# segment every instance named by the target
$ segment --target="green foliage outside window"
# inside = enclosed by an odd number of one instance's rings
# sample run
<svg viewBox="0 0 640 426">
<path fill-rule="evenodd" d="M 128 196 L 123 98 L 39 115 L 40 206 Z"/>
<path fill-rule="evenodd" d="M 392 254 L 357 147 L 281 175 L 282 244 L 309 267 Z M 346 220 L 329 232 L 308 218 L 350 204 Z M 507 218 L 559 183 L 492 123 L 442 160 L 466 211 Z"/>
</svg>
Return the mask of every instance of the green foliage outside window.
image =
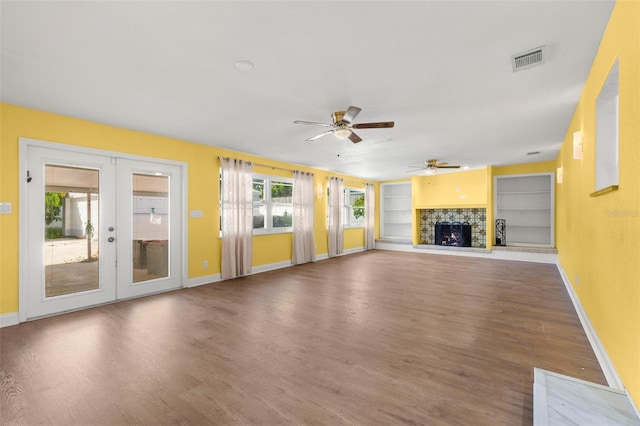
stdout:
<svg viewBox="0 0 640 426">
<path fill-rule="evenodd" d="M 45 192 L 45 224 L 49 225 L 55 221 L 61 219 L 61 214 L 63 201 L 66 195 L 66 192 Z"/>
<path fill-rule="evenodd" d="M 353 215 L 355 219 L 363 218 L 365 215 L 365 209 L 364 207 L 365 195 L 363 194 L 359 196 L 353 201 Z"/>
</svg>

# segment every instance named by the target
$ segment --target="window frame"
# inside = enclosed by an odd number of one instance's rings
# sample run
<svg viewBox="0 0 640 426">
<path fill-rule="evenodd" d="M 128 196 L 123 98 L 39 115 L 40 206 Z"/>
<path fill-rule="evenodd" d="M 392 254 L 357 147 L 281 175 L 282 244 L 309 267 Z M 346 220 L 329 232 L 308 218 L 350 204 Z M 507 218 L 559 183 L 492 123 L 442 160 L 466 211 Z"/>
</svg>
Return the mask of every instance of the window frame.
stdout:
<svg viewBox="0 0 640 426">
<path fill-rule="evenodd" d="M 362 207 L 357 206 L 355 207 L 350 204 L 350 198 L 352 194 L 363 195 L 361 196 L 366 197 L 365 188 L 345 187 L 344 190 L 344 228 L 365 228 L 366 213 L 364 203 Z M 354 213 L 354 209 L 362 209 L 363 215 L 361 219 L 355 219 Z"/>
<path fill-rule="evenodd" d="M 264 221 L 264 228 L 253 228 L 253 235 L 268 235 L 286 233 L 293 233 L 293 226 L 288 227 L 273 227 L 273 213 L 274 207 L 290 206 L 290 214 L 293 215 L 293 187 L 294 183 L 293 178 L 271 175 L 254 173 L 252 177 L 252 191 L 255 180 L 259 179 L 263 181 L 264 187 L 264 196 L 263 200 L 251 202 L 253 211 L 257 207 L 264 206 L 265 210 Z M 292 198 L 291 203 L 272 202 L 272 186 L 274 182 L 291 184 L 292 190 Z M 293 225 L 293 217 L 292 224 Z"/>
</svg>

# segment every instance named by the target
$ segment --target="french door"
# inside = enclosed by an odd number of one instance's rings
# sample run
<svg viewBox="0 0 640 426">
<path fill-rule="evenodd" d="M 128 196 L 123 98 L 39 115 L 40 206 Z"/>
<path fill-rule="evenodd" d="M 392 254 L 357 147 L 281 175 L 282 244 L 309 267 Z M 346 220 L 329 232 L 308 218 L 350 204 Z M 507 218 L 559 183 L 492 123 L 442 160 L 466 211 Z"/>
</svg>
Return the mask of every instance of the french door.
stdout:
<svg viewBox="0 0 640 426">
<path fill-rule="evenodd" d="M 182 285 L 182 166 L 153 160 L 122 158 L 88 150 L 78 151 L 66 146 L 59 147 L 52 144 L 26 144 L 26 180 L 22 187 L 24 208 L 21 218 L 21 269 L 20 278 L 21 320 L 73 310 L 126 298 L 178 288 Z"/>
</svg>

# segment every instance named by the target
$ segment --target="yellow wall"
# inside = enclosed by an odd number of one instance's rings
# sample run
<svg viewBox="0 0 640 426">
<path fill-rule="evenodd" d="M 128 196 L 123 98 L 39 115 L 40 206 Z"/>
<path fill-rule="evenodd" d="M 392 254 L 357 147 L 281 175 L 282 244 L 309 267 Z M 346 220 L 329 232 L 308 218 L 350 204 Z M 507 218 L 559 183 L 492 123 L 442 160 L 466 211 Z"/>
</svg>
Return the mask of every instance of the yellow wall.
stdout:
<svg viewBox="0 0 640 426">
<path fill-rule="evenodd" d="M 623 382 L 635 401 L 640 406 L 640 164 L 640 26 L 640 1 L 618 1 L 615 6 L 560 153 L 555 166 L 563 168 L 563 183 L 556 185 L 556 237 L 560 263 L 578 296 L 583 307 Z M 619 63 L 619 190 L 595 198 L 588 195 L 595 190 L 595 100 L 617 56 Z M 573 132 L 583 131 L 583 158 L 576 161 L 572 158 Z"/>
<path fill-rule="evenodd" d="M 412 188 L 414 188 L 415 201 L 415 208 L 420 209 L 458 207 L 485 207 L 487 203 L 487 194 L 486 190 L 487 180 L 487 168 L 443 174 L 437 174 L 429 176 L 414 176 L 412 179 Z"/>
<path fill-rule="evenodd" d="M 327 178 L 331 176 L 344 177 L 347 186 L 364 187 L 364 183 L 355 184 L 351 177 L 303 167 L 180 140 L 115 127 L 0 103 L 0 202 L 12 202 L 13 212 L 9 215 L 0 215 L 0 314 L 18 312 L 19 196 L 18 172 L 19 166 L 19 137 L 27 138 L 185 162 L 188 166 L 188 210 L 203 210 L 203 219 L 188 218 L 188 278 L 194 278 L 213 275 L 220 273 L 221 243 L 219 236 L 219 213 L 218 209 L 219 189 L 218 178 L 219 156 L 229 156 L 268 165 L 269 167 L 255 166 L 255 172 L 274 175 L 293 176 L 291 172 L 279 170 L 272 167 L 294 168 L 315 173 L 316 185 L 321 184 L 324 188 L 322 198 L 316 198 L 315 223 L 316 254 L 327 254 L 327 200 L 326 196 Z M 291 234 L 254 236 L 253 265 L 258 266 L 291 260 Z M 345 250 L 364 247 L 364 228 L 356 228 L 345 231 Z M 209 269 L 203 269 L 203 260 L 209 260 Z"/>
</svg>

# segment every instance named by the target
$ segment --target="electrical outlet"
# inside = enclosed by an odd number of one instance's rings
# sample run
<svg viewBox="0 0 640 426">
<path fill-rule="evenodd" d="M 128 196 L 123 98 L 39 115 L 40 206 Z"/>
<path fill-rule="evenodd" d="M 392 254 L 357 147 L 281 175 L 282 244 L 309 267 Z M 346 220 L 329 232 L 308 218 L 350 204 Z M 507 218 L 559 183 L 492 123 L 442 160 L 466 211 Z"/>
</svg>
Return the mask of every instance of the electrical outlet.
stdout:
<svg viewBox="0 0 640 426">
<path fill-rule="evenodd" d="M 208 269 L 208 260 L 204 260 L 202 266 L 203 264 L 203 269 Z"/>
</svg>

